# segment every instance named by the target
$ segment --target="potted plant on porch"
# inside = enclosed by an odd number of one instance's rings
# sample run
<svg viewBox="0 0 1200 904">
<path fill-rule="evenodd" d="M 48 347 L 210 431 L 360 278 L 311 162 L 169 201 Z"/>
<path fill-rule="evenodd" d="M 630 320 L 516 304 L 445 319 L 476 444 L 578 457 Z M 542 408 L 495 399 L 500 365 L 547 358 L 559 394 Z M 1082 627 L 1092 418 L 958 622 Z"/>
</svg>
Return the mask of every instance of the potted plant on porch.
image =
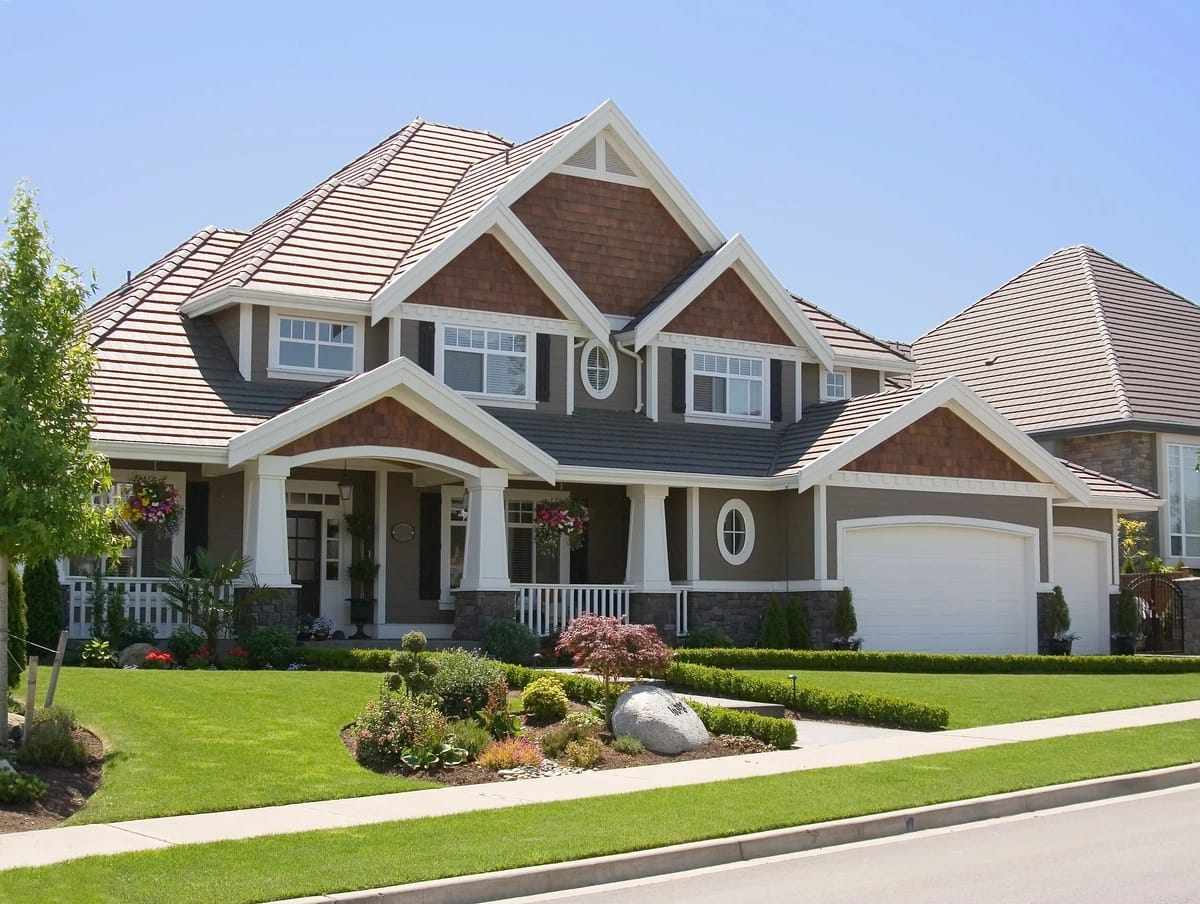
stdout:
<svg viewBox="0 0 1200 904">
<path fill-rule="evenodd" d="M 1047 612 L 1047 629 L 1049 634 L 1048 651 L 1050 655 L 1070 655 L 1072 643 L 1079 635 L 1070 632 L 1071 621 L 1069 607 L 1062 590 L 1061 586 L 1055 586 L 1051 595 Z"/>
<path fill-rule="evenodd" d="M 1115 610 L 1115 623 L 1116 631 L 1112 636 L 1113 652 L 1118 655 L 1133 655 L 1136 651 L 1139 623 L 1139 607 L 1131 585 L 1126 585 L 1121 588 Z"/>
<path fill-rule="evenodd" d="M 834 636 L 831 642 L 831 649 L 838 650 L 858 651 L 861 647 L 862 638 L 855 636 L 858 627 L 856 615 L 853 604 L 852 590 L 845 586 L 838 592 L 833 615 L 833 624 Z"/>
</svg>

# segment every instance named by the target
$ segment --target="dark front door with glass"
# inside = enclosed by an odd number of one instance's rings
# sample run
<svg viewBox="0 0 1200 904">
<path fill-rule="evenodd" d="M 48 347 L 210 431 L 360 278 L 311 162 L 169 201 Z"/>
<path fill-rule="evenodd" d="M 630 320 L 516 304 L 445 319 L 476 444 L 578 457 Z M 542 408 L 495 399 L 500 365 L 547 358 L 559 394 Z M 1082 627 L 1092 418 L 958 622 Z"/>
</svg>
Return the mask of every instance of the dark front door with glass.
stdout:
<svg viewBox="0 0 1200 904">
<path fill-rule="evenodd" d="M 314 616 L 320 615 L 320 563 L 322 557 L 320 539 L 321 514 L 317 512 L 287 511 L 287 538 L 290 572 L 293 583 L 298 585 L 299 616 Z"/>
</svg>

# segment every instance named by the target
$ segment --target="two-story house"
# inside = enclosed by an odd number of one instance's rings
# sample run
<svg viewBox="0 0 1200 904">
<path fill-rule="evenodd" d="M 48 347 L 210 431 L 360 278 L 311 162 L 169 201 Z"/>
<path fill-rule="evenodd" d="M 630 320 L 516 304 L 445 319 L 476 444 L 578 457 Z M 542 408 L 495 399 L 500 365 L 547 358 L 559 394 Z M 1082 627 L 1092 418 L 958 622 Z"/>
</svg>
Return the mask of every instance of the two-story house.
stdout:
<svg viewBox="0 0 1200 904">
<path fill-rule="evenodd" d="M 433 637 L 477 638 L 489 619 L 516 617 L 543 633 L 587 609 L 657 624 L 670 640 L 696 624 L 721 628 L 741 643 L 753 642 L 772 596 L 804 598 L 818 643 L 828 641 L 834 593 L 851 585 L 868 648 L 1021 651 L 1039 647 L 1039 610 L 1054 582 L 1072 581 L 1081 649 L 1106 649 L 1116 511 L 1156 504 L 1146 493 L 1054 458 L 956 379 L 919 390 L 883 391 L 916 368 L 910 358 L 787 291 L 742 236 L 721 233 L 613 103 L 520 145 L 484 132 L 414 121 L 249 232 L 205 228 L 90 309 L 100 369 L 94 385 L 95 443 L 111 460 L 119 491 L 138 475 L 167 479 L 183 493 L 184 526 L 173 538 L 139 534 L 120 566 L 135 618 L 170 621 L 158 593 L 159 562 L 203 545 L 215 555 L 248 554 L 260 582 L 286 589 L 293 614 L 323 614 L 349 628 L 348 596 L 373 599 L 369 634 L 390 639 L 416 627 Z M 538 505 L 568 499 L 585 505 L 590 519 L 581 545 L 537 543 Z M 72 629 L 87 630 L 85 582 L 72 563 Z M 353 587 L 347 566 L 367 556 L 380 566 L 368 590 Z M 373 527 L 366 539 L 346 533 L 350 511 Z"/>
</svg>

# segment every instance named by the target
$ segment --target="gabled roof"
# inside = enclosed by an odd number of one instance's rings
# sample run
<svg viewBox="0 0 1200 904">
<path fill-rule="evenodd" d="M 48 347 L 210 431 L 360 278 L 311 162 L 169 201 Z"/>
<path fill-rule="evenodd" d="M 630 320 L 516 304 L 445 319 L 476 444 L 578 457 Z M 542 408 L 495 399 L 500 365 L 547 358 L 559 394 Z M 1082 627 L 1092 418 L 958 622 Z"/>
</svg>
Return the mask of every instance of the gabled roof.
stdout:
<svg viewBox="0 0 1200 904">
<path fill-rule="evenodd" d="M 1131 511 L 1137 509 L 1146 510 L 1160 507 L 1166 505 L 1166 498 L 1161 498 L 1151 491 L 1117 479 L 1066 460 L 1059 460 L 1086 485 L 1094 498 L 1107 500 L 1126 511 Z"/>
<path fill-rule="evenodd" d="M 1036 432 L 1083 430 L 1094 427 L 1165 426 L 1200 427 L 1200 307 L 1088 246 L 1074 246 L 1056 252 L 917 340 L 913 347 L 919 368 L 916 379 L 922 385 L 953 375 L 961 378 L 1025 431 Z"/>
<path fill-rule="evenodd" d="M 85 314 L 93 325 L 91 335 L 99 366 L 92 382 L 91 410 L 96 420 L 92 438 L 105 453 L 115 454 L 122 444 L 182 446 L 222 453 L 226 440 L 303 398 L 313 390 L 312 384 L 246 382 L 211 319 L 190 320 L 179 315 L 179 303 L 228 259 L 245 239 L 245 234 L 209 228 L 196 234 L 118 290 L 93 305 Z"/>
<path fill-rule="evenodd" d="M 904 373 L 914 370 L 917 366 L 906 352 L 908 347 L 900 343 L 889 343 L 874 336 L 801 297 L 793 294 L 792 297 L 816 329 L 821 333 L 832 349 L 838 361 L 860 362 L 877 367 L 885 367 L 894 372 Z"/>
</svg>

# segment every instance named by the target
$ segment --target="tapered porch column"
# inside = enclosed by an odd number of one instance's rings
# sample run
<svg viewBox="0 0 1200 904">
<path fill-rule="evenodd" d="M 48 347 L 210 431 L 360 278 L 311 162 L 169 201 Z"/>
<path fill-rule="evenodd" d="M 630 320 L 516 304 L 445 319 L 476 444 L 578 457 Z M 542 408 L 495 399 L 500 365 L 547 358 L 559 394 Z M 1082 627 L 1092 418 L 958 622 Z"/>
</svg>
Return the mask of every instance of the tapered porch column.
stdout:
<svg viewBox="0 0 1200 904">
<path fill-rule="evenodd" d="M 468 512 L 463 572 L 460 590 L 506 590 L 510 588 L 508 569 L 507 528 L 504 499 L 504 493 L 509 477 L 504 469 L 481 469 L 479 478 L 467 478 L 465 482 L 468 492 Z"/>
<path fill-rule="evenodd" d="M 627 495 L 631 502 L 629 540 L 627 559 L 626 582 L 641 591 L 662 591 L 671 589 L 668 564 L 665 501 L 670 487 L 659 485 L 632 485 L 627 487 Z"/>
<path fill-rule="evenodd" d="M 288 459 L 276 456 L 262 456 L 246 464 L 244 486 L 244 552 L 253 559 L 252 571 L 259 583 L 267 586 L 280 587 L 292 587 L 287 545 L 285 481 L 290 471 Z"/>
</svg>

